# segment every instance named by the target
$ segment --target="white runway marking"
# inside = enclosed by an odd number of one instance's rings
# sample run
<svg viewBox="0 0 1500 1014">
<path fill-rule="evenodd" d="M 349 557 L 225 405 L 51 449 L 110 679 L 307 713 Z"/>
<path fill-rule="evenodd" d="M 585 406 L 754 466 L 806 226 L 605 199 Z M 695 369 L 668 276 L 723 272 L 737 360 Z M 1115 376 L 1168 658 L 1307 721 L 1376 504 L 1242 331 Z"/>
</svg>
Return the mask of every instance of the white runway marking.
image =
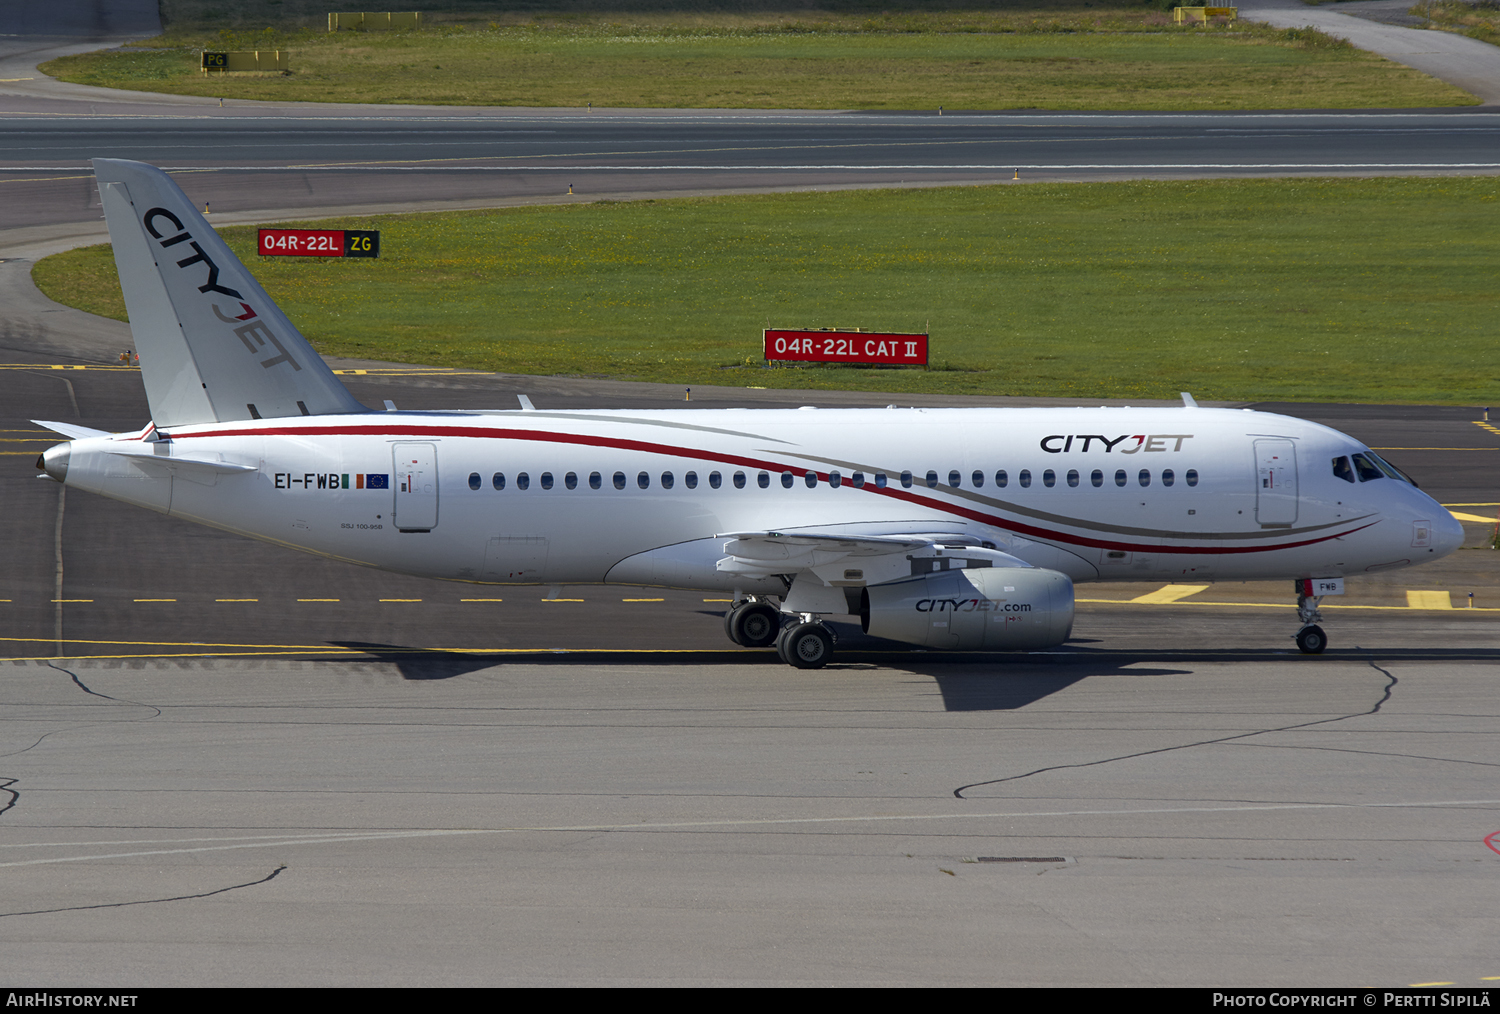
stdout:
<svg viewBox="0 0 1500 1014">
<path fill-rule="evenodd" d="M 212 841 L 226 844 L 33 859 L 0 863 L 0 868 L 258 848 L 419 838 L 532 833 L 639 832 L 695 828 L 768 827 L 818 824 L 903 822 L 1091 816 L 1248 812 L 1335 809 L 1392 809 L 1500 805 L 1500 799 L 1379 803 L 1303 803 L 1125 809 L 1005 812 L 705 820 L 631 824 L 589 824 L 562 826 L 527 826 L 496 828 L 403 830 L 228 838 L 161 839 L 160 844 Z M 7 848 L 82 847 L 116 844 L 148 844 L 157 842 L 145 840 L 137 842 L 100 842 L 16 844 L 1 846 Z"/>
</svg>

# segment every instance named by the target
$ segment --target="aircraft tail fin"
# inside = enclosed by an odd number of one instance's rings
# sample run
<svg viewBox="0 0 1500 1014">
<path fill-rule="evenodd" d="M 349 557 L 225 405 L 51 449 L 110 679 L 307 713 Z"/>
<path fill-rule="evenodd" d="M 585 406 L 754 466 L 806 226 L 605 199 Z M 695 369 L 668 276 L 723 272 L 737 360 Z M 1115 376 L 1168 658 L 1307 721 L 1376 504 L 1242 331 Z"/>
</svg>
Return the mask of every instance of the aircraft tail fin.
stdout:
<svg viewBox="0 0 1500 1014">
<path fill-rule="evenodd" d="M 160 428 L 210 422 L 368 411 L 348 391 L 166 174 L 141 162 L 97 158 L 93 162 L 153 421 Z"/>
</svg>

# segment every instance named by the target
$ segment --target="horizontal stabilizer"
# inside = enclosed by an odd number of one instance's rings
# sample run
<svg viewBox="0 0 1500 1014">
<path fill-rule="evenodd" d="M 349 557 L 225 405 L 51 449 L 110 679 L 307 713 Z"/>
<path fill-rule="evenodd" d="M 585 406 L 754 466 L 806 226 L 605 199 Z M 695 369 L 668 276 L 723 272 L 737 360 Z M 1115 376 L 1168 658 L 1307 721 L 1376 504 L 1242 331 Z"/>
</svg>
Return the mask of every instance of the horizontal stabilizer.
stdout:
<svg viewBox="0 0 1500 1014">
<path fill-rule="evenodd" d="M 159 429 L 202 423 L 369 411 L 357 402 L 168 176 L 154 167 L 130 160 L 94 159 L 94 168 L 153 420 Z"/>
<path fill-rule="evenodd" d="M 33 424 L 41 426 L 73 439 L 79 439 L 112 435 L 107 431 L 99 430 L 74 424 L 39 420 L 30 420 Z"/>
</svg>

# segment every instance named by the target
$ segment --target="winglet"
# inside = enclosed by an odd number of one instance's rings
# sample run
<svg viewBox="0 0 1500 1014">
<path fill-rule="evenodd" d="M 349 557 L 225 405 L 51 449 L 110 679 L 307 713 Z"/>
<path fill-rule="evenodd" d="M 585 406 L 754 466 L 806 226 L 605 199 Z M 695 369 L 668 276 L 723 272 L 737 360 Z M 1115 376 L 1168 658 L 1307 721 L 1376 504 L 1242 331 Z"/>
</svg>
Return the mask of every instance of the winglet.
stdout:
<svg viewBox="0 0 1500 1014">
<path fill-rule="evenodd" d="M 159 428 L 199 423 L 369 411 L 358 403 L 169 177 L 149 164 L 113 159 L 94 159 L 93 164 L 153 420 Z"/>
</svg>

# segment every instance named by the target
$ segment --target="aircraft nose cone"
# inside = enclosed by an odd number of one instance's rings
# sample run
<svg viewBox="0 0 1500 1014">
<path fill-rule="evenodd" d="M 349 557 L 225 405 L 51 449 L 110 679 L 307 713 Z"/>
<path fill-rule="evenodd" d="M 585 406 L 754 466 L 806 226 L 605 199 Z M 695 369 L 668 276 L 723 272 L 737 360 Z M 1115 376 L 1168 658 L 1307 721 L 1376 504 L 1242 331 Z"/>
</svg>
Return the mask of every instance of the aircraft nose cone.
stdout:
<svg viewBox="0 0 1500 1014">
<path fill-rule="evenodd" d="M 65 442 L 53 446 L 42 453 L 37 462 L 38 468 L 44 472 L 47 476 L 59 482 L 65 482 L 67 473 L 71 450 L 71 442 Z"/>
<path fill-rule="evenodd" d="M 1463 545 L 1465 535 L 1462 524 L 1444 509 L 1434 524 L 1433 547 L 1437 555 L 1446 555 L 1455 551 Z"/>
</svg>

